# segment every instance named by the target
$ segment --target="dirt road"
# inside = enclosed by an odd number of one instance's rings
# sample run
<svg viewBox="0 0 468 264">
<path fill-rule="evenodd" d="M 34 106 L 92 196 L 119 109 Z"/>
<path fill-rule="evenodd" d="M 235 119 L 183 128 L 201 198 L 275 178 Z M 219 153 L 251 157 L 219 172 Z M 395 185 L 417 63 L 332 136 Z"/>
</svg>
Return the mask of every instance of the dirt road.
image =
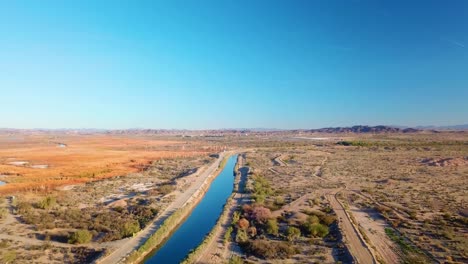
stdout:
<svg viewBox="0 0 468 264">
<path fill-rule="evenodd" d="M 336 196 L 339 190 L 334 190 L 324 194 L 330 202 L 331 206 L 337 215 L 339 221 L 339 225 L 342 230 L 346 245 L 355 259 L 357 263 L 367 264 L 370 263 L 376 263 L 369 250 L 359 236 L 358 232 L 352 224 L 351 221 L 346 214 L 342 205 L 338 200 Z"/>
<path fill-rule="evenodd" d="M 226 155 L 223 151 L 215 162 L 198 176 L 195 182 L 184 192 L 176 197 L 176 199 L 150 224 L 143 230 L 133 237 L 122 240 L 122 242 L 113 246 L 115 250 L 105 257 L 96 261 L 96 263 L 103 264 L 111 264 L 118 263 L 133 251 L 139 248 L 159 227 L 164 221 L 178 209 L 184 206 L 193 199 L 193 198 L 199 191 L 207 178 L 213 174 L 218 168 L 221 162 Z"/>
</svg>

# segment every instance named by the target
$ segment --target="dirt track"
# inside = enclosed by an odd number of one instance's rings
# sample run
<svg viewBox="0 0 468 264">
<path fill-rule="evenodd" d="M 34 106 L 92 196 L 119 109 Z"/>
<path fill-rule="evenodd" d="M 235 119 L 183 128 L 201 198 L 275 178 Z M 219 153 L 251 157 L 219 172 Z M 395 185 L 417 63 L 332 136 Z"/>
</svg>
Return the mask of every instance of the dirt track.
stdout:
<svg viewBox="0 0 468 264">
<path fill-rule="evenodd" d="M 357 263 L 367 264 L 370 263 L 376 263 L 373 257 L 367 247 L 364 243 L 359 236 L 358 231 L 354 227 L 351 222 L 344 210 L 345 210 L 341 204 L 336 197 L 336 195 L 339 190 L 334 190 L 325 194 L 329 201 L 331 206 L 337 215 L 339 222 L 340 227 L 344 236 L 345 242 L 354 258 L 355 258 Z"/>
</svg>

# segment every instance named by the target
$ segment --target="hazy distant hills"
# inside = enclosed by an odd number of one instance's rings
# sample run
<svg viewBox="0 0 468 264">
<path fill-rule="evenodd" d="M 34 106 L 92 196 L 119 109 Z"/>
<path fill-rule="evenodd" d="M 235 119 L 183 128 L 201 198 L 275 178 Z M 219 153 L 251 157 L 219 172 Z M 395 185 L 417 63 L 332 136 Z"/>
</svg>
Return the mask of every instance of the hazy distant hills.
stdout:
<svg viewBox="0 0 468 264">
<path fill-rule="evenodd" d="M 275 129 L 259 128 L 225 129 L 192 130 L 184 129 L 118 129 L 114 130 L 110 129 L 24 129 L 0 128 L 0 133 L 5 134 L 27 134 L 31 133 L 48 134 L 107 134 L 119 135 L 144 134 L 173 135 L 193 135 L 194 133 L 200 135 L 227 135 L 231 134 L 260 133 L 332 133 L 376 133 L 415 133 L 423 131 L 435 132 L 438 131 L 468 131 L 468 124 L 463 125 L 443 126 L 418 126 L 414 127 L 394 126 L 381 125 L 375 126 L 359 125 L 348 127 L 330 127 L 315 129 Z"/>
<path fill-rule="evenodd" d="M 460 125 L 444 126 L 418 126 L 414 127 L 417 129 L 430 130 L 468 130 L 468 124 L 464 124 Z"/>
<path fill-rule="evenodd" d="M 346 127 L 334 127 L 315 129 L 305 130 L 309 132 L 324 133 L 414 133 L 420 131 L 419 129 L 409 128 L 401 128 L 390 126 L 378 125 L 380 126 L 376 126 L 356 125 L 358 126 Z"/>
</svg>

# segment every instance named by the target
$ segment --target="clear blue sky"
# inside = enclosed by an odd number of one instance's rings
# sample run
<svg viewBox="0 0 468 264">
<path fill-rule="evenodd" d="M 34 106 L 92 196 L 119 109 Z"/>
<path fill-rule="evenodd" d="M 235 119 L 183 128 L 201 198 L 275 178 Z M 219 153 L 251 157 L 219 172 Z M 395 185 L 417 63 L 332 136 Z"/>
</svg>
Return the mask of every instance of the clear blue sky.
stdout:
<svg viewBox="0 0 468 264">
<path fill-rule="evenodd" d="M 15 1 L 0 1 L 0 127 L 35 128 L 184 128 L 190 129 L 263 127 L 274 128 L 311 128 L 359 124 L 440 125 L 468 123 L 468 1 L 461 0 L 437 1 L 321 0 L 299 1 L 260 0 L 236 1 L 115 1 L 92 0 L 88 1 Z"/>
</svg>

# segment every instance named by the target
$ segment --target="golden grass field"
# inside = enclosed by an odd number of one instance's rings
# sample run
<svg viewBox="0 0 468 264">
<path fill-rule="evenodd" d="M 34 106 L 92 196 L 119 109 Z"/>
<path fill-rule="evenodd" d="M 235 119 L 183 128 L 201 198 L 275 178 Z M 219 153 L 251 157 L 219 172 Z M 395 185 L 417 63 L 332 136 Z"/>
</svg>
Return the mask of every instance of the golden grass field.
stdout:
<svg viewBox="0 0 468 264">
<path fill-rule="evenodd" d="M 56 136 L 45 134 L 37 135 L 0 135 L 0 181 L 8 183 L 0 187 L 0 193 L 10 193 L 15 191 L 32 190 L 46 190 L 52 187 L 63 185 L 79 183 L 127 174 L 141 170 L 149 163 L 157 159 L 187 156 L 194 156 L 207 153 L 206 149 L 196 143 L 188 143 L 182 140 L 178 140 L 146 137 L 105 135 L 62 135 Z M 67 145 L 61 147 L 61 143 Z"/>
</svg>

